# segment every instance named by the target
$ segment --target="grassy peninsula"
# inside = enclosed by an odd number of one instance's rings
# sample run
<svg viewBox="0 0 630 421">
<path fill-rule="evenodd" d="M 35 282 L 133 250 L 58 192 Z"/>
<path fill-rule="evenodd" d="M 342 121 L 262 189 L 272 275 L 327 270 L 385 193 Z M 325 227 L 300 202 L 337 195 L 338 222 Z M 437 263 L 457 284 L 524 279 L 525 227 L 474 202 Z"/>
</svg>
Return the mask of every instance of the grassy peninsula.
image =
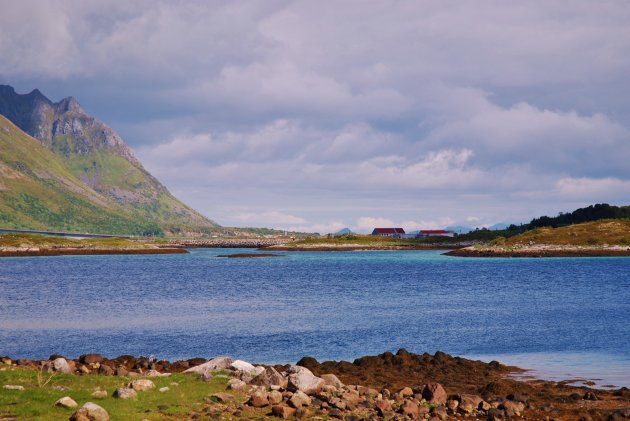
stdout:
<svg viewBox="0 0 630 421">
<path fill-rule="evenodd" d="M 76 255 L 109 254 L 161 254 L 182 253 L 186 252 L 182 248 L 121 238 L 83 238 L 85 239 L 28 234 L 2 234 L 0 238 L 0 257 L 37 256 Z"/>
<path fill-rule="evenodd" d="M 555 228 L 547 227 L 537 228 L 508 238 L 499 237 L 485 244 L 475 245 L 452 251 L 450 255 L 464 256 L 501 257 L 537 257 L 604 256 L 630 256 L 630 219 L 605 219 Z"/>
</svg>

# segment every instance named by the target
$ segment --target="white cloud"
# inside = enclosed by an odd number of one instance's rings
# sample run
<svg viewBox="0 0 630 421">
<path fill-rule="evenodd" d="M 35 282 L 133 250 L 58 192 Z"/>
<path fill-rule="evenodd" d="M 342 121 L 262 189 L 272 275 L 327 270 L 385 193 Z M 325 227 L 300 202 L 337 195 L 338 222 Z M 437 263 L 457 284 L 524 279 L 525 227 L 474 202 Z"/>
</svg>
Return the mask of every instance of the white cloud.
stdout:
<svg viewBox="0 0 630 421">
<path fill-rule="evenodd" d="M 565 210 L 589 200 L 625 200 L 630 172 L 630 107 L 628 103 L 630 60 L 630 3 L 620 0 L 603 3 L 578 0 L 568 5 L 541 0 L 525 3 L 431 1 L 386 3 L 374 1 L 322 3 L 298 0 L 258 2 L 103 0 L 98 2 L 25 0 L 4 6 L 0 19 L 0 80 L 26 92 L 36 87 L 59 96 L 74 95 L 100 118 L 122 132 L 148 169 L 183 199 L 224 224 L 276 225 L 314 228 L 325 233 L 365 215 L 381 215 L 390 222 L 442 226 L 445 216 L 460 223 L 473 213 L 483 220 L 524 221 L 549 210 Z"/>
</svg>

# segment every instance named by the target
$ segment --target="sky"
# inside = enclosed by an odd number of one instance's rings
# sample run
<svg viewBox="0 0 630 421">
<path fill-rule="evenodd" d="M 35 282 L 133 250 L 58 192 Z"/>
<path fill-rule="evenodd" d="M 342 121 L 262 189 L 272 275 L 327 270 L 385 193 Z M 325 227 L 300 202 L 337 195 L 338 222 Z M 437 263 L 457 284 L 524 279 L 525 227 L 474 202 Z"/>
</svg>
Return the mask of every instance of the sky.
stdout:
<svg viewBox="0 0 630 421">
<path fill-rule="evenodd" d="M 540 215 L 553 215 L 596 203 L 630 204 L 630 2 L 624 1 L 376 1 L 172 1 L 156 0 L 108 1 L 23 0 L 4 3 L 0 17 L 0 81 L 25 94 L 37 88 L 55 102 L 72 94 L 87 111 L 117 131 L 136 153 L 142 164 L 180 199 L 224 226 L 259 226 L 324 233 L 347 227 L 363 233 L 377 226 L 401 226 L 408 230 L 527 222 Z"/>
</svg>

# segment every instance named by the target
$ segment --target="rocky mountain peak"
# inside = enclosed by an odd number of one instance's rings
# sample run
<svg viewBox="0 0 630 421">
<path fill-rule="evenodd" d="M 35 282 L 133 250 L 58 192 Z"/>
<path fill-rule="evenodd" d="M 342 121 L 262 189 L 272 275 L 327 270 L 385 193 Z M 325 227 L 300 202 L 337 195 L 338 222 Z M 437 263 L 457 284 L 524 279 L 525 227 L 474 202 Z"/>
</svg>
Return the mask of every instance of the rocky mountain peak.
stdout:
<svg viewBox="0 0 630 421">
<path fill-rule="evenodd" d="M 57 103 L 54 104 L 58 112 L 73 112 L 85 114 L 84 110 L 82 108 L 77 100 L 74 97 L 70 96 L 63 99 Z"/>
</svg>

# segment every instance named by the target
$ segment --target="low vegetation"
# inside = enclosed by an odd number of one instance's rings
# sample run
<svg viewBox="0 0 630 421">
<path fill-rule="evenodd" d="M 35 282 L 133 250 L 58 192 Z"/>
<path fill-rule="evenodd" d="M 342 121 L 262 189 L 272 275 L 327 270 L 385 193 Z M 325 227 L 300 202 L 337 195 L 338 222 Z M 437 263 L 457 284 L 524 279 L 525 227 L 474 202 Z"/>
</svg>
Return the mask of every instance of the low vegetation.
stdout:
<svg viewBox="0 0 630 421">
<path fill-rule="evenodd" d="M 25 390 L 16 390 L 0 389 L 0 419 L 39 420 L 43 421 L 67 420 L 77 409 L 57 407 L 53 403 L 65 396 L 69 396 L 81 406 L 87 402 L 93 402 L 104 408 L 109 414 L 111 420 L 122 420 L 145 419 L 149 420 L 186 419 L 188 414 L 199 411 L 211 401 L 210 394 L 224 391 L 227 383 L 227 376 L 216 376 L 210 381 L 202 381 L 198 377 L 174 373 L 170 376 L 150 378 L 155 384 L 155 389 L 139 393 L 136 398 L 124 400 L 113 398 L 112 394 L 116 388 L 124 387 L 133 379 L 128 377 L 93 375 L 49 374 L 30 367 L 10 367 L 0 369 L 0 387 L 4 385 L 13 385 L 22 386 Z M 97 390 L 107 390 L 107 398 L 97 399 L 91 395 Z M 167 391 L 159 392 L 162 387 L 168 387 Z M 236 399 L 245 400 L 237 395 Z"/>
<path fill-rule="evenodd" d="M 145 244 L 122 238 L 95 238 L 77 239 L 73 238 L 30 234 L 2 234 L 0 237 L 0 247 L 29 248 L 35 247 L 46 248 L 56 247 L 71 248 L 102 248 L 106 249 L 113 248 L 140 248 L 145 246 Z"/>
<path fill-rule="evenodd" d="M 611 245 L 630 245 L 630 219 L 608 219 L 604 220 L 589 222 L 556 228 L 547 227 L 537 228 L 509 238 L 501 238 L 494 241 L 494 245 L 517 246 L 535 244 L 584 246 Z"/>
</svg>

